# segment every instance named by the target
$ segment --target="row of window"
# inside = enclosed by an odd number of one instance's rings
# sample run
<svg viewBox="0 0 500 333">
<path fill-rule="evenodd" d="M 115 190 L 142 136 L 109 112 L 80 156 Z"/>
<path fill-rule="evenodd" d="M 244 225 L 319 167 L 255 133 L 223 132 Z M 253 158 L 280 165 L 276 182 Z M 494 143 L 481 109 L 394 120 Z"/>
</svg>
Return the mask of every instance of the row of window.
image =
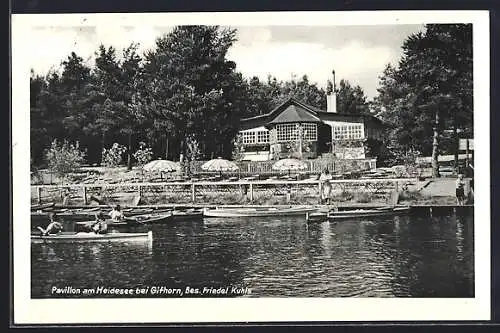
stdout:
<svg viewBox="0 0 500 333">
<path fill-rule="evenodd" d="M 294 141 L 299 138 L 299 133 L 302 132 L 302 139 L 306 141 L 317 141 L 317 124 L 311 124 L 307 123 L 301 125 L 301 128 L 296 124 L 280 124 L 276 126 L 276 136 L 277 142 L 283 142 Z"/>
<path fill-rule="evenodd" d="M 271 131 L 273 136 L 273 141 L 280 142 L 298 141 L 300 131 L 302 131 L 302 137 L 304 141 L 317 141 L 318 136 L 317 125 L 307 123 L 303 124 L 301 128 L 295 124 L 278 124 L 275 130 Z M 345 125 L 338 125 L 333 127 L 333 137 L 335 140 L 350 139 L 363 139 L 363 124 L 347 124 Z M 270 135 L 269 131 L 252 131 L 248 132 L 241 132 L 243 144 L 266 144 L 270 142 Z"/>
<path fill-rule="evenodd" d="M 265 143 L 269 143 L 269 132 L 267 131 L 254 131 L 252 132 L 242 132 L 242 140 L 243 144 L 254 144 Z"/>
<path fill-rule="evenodd" d="M 338 125 L 333 127 L 333 137 L 335 140 L 350 139 L 362 139 L 363 137 L 363 124 L 347 124 L 345 125 Z"/>
</svg>

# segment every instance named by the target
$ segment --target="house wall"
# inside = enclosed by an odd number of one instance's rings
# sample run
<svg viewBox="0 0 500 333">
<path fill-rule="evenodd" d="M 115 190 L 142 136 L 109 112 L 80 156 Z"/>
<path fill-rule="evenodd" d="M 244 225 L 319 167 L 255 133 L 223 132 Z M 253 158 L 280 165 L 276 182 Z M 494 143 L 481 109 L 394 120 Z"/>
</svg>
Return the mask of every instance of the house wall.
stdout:
<svg viewBox="0 0 500 333">
<path fill-rule="evenodd" d="M 338 158 L 343 159 L 362 159 L 366 158 L 365 149 L 361 141 L 366 138 L 367 133 L 363 122 L 354 122 L 334 121 L 324 120 L 323 122 L 331 127 L 332 147 L 332 151 L 334 155 Z M 341 126 L 358 125 L 362 123 L 361 130 L 361 137 L 359 138 L 359 142 L 347 144 L 346 146 L 346 142 L 351 140 L 336 139 L 335 136 L 334 127 Z"/>
</svg>

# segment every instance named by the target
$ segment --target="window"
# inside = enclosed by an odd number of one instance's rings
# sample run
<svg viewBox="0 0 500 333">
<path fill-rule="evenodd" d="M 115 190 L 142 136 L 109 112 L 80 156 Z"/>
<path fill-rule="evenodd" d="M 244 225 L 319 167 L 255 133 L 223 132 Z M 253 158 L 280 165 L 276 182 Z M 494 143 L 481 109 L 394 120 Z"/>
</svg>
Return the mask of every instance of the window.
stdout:
<svg viewBox="0 0 500 333">
<path fill-rule="evenodd" d="M 242 140 L 243 144 L 251 144 L 255 143 L 255 132 L 242 132 Z"/>
<path fill-rule="evenodd" d="M 362 139 L 363 137 L 363 124 L 346 124 L 344 125 L 338 125 L 333 127 L 333 136 L 335 140 L 356 139 Z"/>
<path fill-rule="evenodd" d="M 283 142 L 294 141 L 298 139 L 299 128 L 297 123 L 292 124 L 280 124 L 276 126 L 277 134 L 277 142 Z M 302 133 L 303 140 L 310 141 L 317 141 L 317 124 L 306 123 L 301 125 L 302 127 Z"/>
<path fill-rule="evenodd" d="M 277 141 L 279 142 L 283 142 L 296 140 L 296 124 L 280 124 L 278 125 L 277 126 Z"/>
<path fill-rule="evenodd" d="M 260 143 L 269 143 L 269 132 L 267 131 L 258 131 L 257 134 L 257 142 Z"/>
<path fill-rule="evenodd" d="M 309 141 L 317 141 L 317 126 L 318 125 L 314 124 L 307 123 L 302 125 L 303 131 L 303 139 Z"/>
<path fill-rule="evenodd" d="M 267 131 L 249 131 L 247 132 L 241 132 L 243 145 L 244 144 L 248 144 L 246 145 L 255 144 L 268 144 L 269 142 L 269 132 Z"/>
</svg>

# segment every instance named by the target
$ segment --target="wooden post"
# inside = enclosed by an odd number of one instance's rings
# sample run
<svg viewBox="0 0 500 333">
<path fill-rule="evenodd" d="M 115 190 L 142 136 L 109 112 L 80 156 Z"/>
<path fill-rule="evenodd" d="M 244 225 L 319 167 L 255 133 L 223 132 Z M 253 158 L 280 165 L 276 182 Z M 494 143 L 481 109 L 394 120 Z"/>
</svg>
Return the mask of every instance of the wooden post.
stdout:
<svg viewBox="0 0 500 333">
<path fill-rule="evenodd" d="M 83 199 L 84 205 L 87 205 L 88 204 L 87 195 L 87 189 L 85 185 L 83 185 Z"/>
<path fill-rule="evenodd" d="M 250 202 L 253 202 L 253 184 L 251 183 L 249 184 L 250 198 Z"/>
<path fill-rule="evenodd" d="M 465 168 L 463 173 L 465 174 L 465 177 L 468 177 L 469 172 L 469 139 L 466 139 L 466 159 Z"/>
<path fill-rule="evenodd" d="M 40 186 L 38 186 L 37 189 L 37 203 L 40 204 L 41 204 L 42 200 L 41 199 L 41 190 L 42 190 Z"/>
<path fill-rule="evenodd" d="M 319 203 L 322 204 L 322 190 L 321 181 L 318 181 L 318 193 Z"/>
<path fill-rule="evenodd" d="M 194 204 L 195 202 L 195 195 L 196 197 L 195 189 L 195 185 L 193 182 L 191 185 L 191 199 Z"/>
<path fill-rule="evenodd" d="M 138 193 L 139 197 L 142 197 L 142 187 L 140 184 L 138 187 Z"/>
<path fill-rule="evenodd" d="M 291 186 L 289 183 L 287 186 L 287 194 L 286 196 L 287 204 L 289 204 L 291 200 Z"/>
</svg>

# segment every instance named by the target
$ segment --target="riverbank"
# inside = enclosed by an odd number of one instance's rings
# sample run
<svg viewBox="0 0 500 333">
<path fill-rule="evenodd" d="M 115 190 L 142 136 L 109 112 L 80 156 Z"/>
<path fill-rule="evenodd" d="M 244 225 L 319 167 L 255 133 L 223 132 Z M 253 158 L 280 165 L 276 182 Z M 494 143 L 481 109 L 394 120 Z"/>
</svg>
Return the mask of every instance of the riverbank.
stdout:
<svg viewBox="0 0 500 333">
<path fill-rule="evenodd" d="M 78 206 L 97 205 L 103 202 L 107 204 L 120 204 L 124 206 L 165 205 L 191 205 L 195 204 L 208 205 L 319 205 L 319 189 L 320 185 L 318 181 L 309 180 L 307 181 L 260 181 L 208 182 L 139 183 L 115 184 L 71 185 L 50 185 L 32 186 L 31 201 L 33 205 L 53 202 L 58 205 L 71 206 Z M 352 206 L 361 205 L 383 206 L 388 205 L 436 205 L 447 206 L 456 204 L 454 179 L 440 179 L 421 181 L 414 179 L 365 179 L 363 180 L 342 180 L 332 181 L 331 202 L 340 205 Z M 466 180 L 466 193 L 472 193 L 470 182 Z M 473 195 L 470 195 L 468 203 L 473 203 Z"/>
</svg>

